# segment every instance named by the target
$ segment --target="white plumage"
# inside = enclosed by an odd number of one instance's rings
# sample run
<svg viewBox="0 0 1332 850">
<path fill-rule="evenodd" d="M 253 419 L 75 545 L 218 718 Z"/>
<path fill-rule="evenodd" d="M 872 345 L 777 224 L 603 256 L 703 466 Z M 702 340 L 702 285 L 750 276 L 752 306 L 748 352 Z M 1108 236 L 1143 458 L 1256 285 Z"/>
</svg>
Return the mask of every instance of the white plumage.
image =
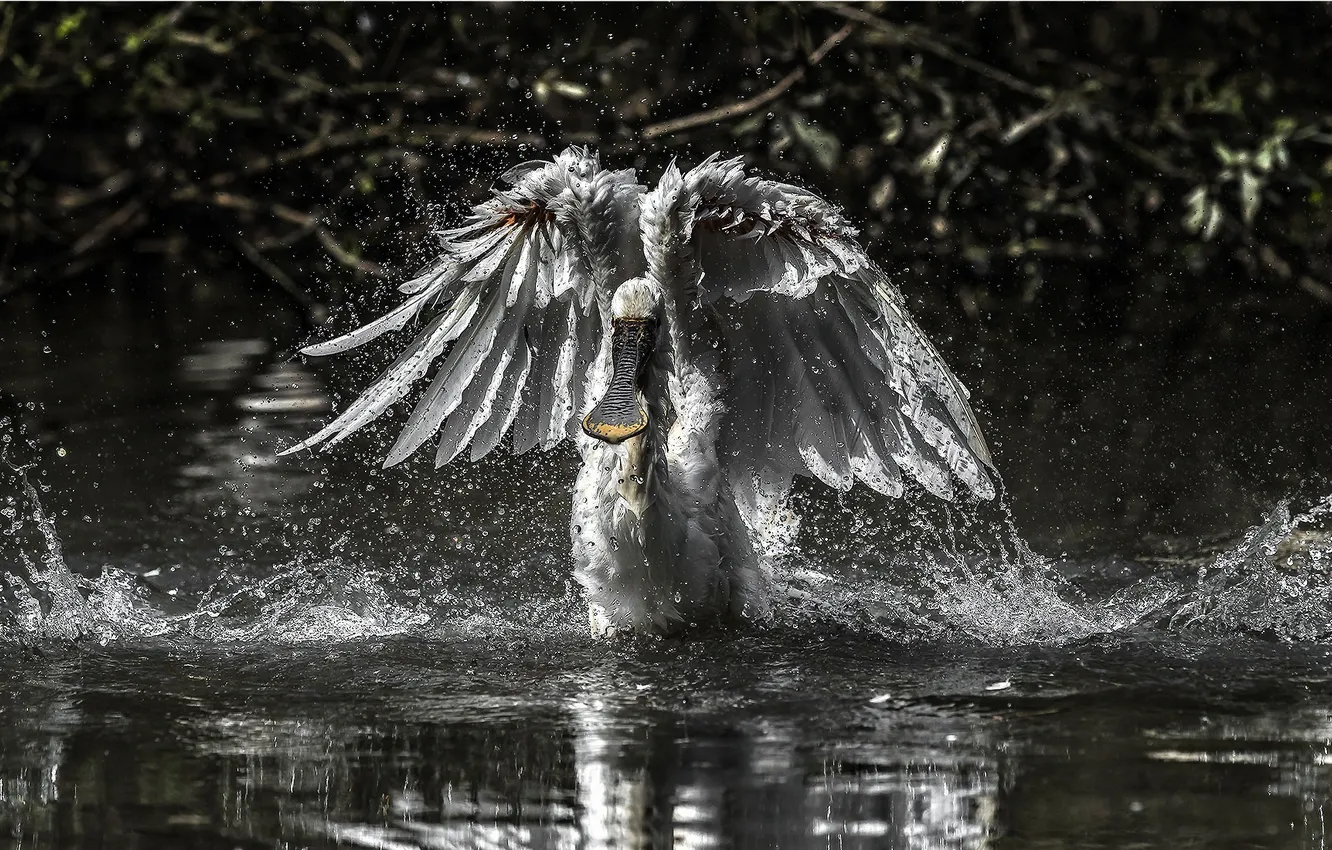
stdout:
<svg viewBox="0 0 1332 850">
<path fill-rule="evenodd" d="M 901 295 L 855 241 L 855 232 L 836 209 L 805 189 L 746 176 L 740 161 L 711 158 L 686 174 L 671 165 L 652 192 L 637 184 L 633 171 L 605 171 L 586 149 L 569 148 L 552 162 L 527 162 L 502 175 L 509 188 L 495 191 L 461 227 L 440 232 L 444 254 L 428 271 L 400 287 L 409 297 L 399 308 L 348 335 L 304 349 L 315 356 L 345 351 L 427 316 L 423 329 L 376 382 L 332 423 L 290 451 L 337 442 L 399 401 L 433 366 L 434 376 L 384 463 L 397 464 L 438 433 L 437 466 L 467 449 L 478 460 L 511 434 L 516 453 L 577 438 L 584 460 L 576 485 L 572 529 L 576 576 L 587 593 L 593 632 L 666 632 L 723 618 L 762 619 L 769 611 L 767 562 L 784 538 L 779 519 L 797 473 L 845 491 L 857 480 L 885 495 L 900 496 L 907 476 L 942 498 L 953 499 L 958 482 L 979 499 L 994 496 L 992 461 L 963 389 L 906 311 Z"/>
</svg>

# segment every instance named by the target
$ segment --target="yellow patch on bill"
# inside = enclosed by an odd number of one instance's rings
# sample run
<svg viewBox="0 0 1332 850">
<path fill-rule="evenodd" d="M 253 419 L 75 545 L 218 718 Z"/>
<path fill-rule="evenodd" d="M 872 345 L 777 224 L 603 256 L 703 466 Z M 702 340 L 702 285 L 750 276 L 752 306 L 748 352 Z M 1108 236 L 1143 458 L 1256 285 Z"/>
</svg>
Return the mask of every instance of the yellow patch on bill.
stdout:
<svg viewBox="0 0 1332 850">
<path fill-rule="evenodd" d="M 635 421 L 627 423 L 614 423 L 603 421 L 594 421 L 590 412 L 583 420 L 582 427 L 588 435 L 612 444 L 619 444 L 645 431 L 647 426 L 647 418 L 645 412 L 640 408 L 638 417 Z"/>
</svg>

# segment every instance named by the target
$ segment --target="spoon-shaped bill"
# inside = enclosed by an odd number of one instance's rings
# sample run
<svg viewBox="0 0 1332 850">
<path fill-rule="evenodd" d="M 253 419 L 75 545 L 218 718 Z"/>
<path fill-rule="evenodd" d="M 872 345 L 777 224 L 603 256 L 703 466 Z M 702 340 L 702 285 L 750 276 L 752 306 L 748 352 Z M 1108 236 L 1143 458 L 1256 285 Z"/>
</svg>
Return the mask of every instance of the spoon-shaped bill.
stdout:
<svg viewBox="0 0 1332 850">
<path fill-rule="evenodd" d="M 589 436 L 613 444 L 618 444 L 646 431 L 648 423 L 648 414 L 639 397 L 639 387 L 653 353 L 655 335 L 649 319 L 614 319 L 612 335 L 612 354 L 613 374 L 606 392 L 598 403 L 583 420 L 582 427 Z"/>
</svg>

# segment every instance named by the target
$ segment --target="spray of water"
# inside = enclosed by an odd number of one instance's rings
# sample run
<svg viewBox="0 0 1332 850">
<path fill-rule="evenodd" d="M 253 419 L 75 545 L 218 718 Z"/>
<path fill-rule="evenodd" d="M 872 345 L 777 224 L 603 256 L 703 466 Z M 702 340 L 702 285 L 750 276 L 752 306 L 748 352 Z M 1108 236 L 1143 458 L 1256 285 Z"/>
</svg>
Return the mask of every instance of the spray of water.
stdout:
<svg viewBox="0 0 1332 850">
<path fill-rule="evenodd" d="M 893 639 L 914 642 L 965 640 L 994 645 L 1063 643 L 1106 630 L 1108 625 L 1074 585 L 1065 580 L 1051 560 L 1035 553 L 1017 531 L 1006 495 L 988 510 L 985 503 L 943 504 L 927 498 L 905 500 L 900 514 L 884 522 L 872 521 L 875 506 L 857 503 L 844 505 L 832 518 L 816 516 L 814 525 L 833 526 L 835 534 L 807 533 L 790 557 L 779 559 L 778 573 L 795 605 L 785 612 L 786 618 L 828 620 L 843 628 L 866 629 Z M 828 543 L 835 538 L 856 541 L 851 551 L 828 557 Z"/>
<path fill-rule="evenodd" d="M 1281 502 L 1260 525 L 1250 530 L 1237 545 L 1222 553 L 1212 564 L 1201 571 L 1196 585 L 1168 621 L 1172 629 L 1216 634 L 1237 630 L 1286 641 L 1312 641 L 1332 638 L 1332 536 L 1318 528 L 1332 512 L 1332 494 L 1305 512 L 1293 515 L 1288 502 Z"/>
<path fill-rule="evenodd" d="M 942 505 L 926 499 L 905 503 L 905 520 L 874 523 L 873 512 L 846 506 L 837 520 L 851 525 L 823 538 L 816 529 L 777 560 L 777 629 L 862 631 L 907 642 L 970 641 L 995 646 L 1071 643 L 1098 634 L 1157 628 L 1186 633 L 1242 632 L 1289 642 L 1332 638 L 1332 537 L 1317 528 L 1332 512 L 1332 495 L 1298 515 L 1284 502 L 1232 547 L 1185 576 L 1147 571 L 1134 584 L 1105 599 L 1093 600 L 1062 573 L 1058 562 L 1034 552 L 1018 532 L 1006 496 L 988 511 L 978 504 Z M 57 530 L 25 468 L 3 457 L 21 495 L 0 510 L 10 525 L 3 533 L 15 545 L 17 565 L 4 573 L 0 639 L 35 641 L 176 636 L 208 642 L 295 642 L 359 640 L 411 633 L 425 636 L 571 632 L 581 628 L 580 604 L 558 556 L 537 556 L 515 569 L 525 574 L 522 583 L 492 576 L 428 589 L 401 569 L 360 564 L 346 557 L 299 556 L 260 579 L 225 569 L 184 611 L 134 574 L 109 567 L 93 580 L 76 575 L 66 564 Z M 834 536 L 847 551 L 828 555 Z"/>
<path fill-rule="evenodd" d="M 208 641 L 257 641 L 290 642 L 354 640 L 404 633 L 429 621 L 429 616 L 421 604 L 394 598 L 390 585 L 376 576 L 338 561 L 295 563 L 260 581 L 224 574 L 188 613 L 167 615 L 154 591 L 131 573 L 107 568 L 95 580 L 78 576 L 68 568 L 54 522 L 43 507 L 38 491 L 29 478 L 29 468 L 10 463 L 7 457 L 3 461 L 18 484 L 21 496 L 2 510 L 9 523 L 3 534 L 24 544 L 15 548 L 19 569 L 5 571 L 5 619 L 0 620 L 0 637 L 25 641 L 93 639 L 103 643 L 118 639 L 182 634 Z M 37 539 L 25 533 L 29 525 L 39 532 Z M 23 546 L 40 549 L 35 558 Z"/>
<path fill-rule="evenodd" d="M 1318 527 L 1332 512 L 1332 494 L 1304 513 L 1293 515 L 1288 502 L 1279 503 L 1263 522 L 1211 559 L 1197 557 L 1188 569 L 1167 571 L 1139 563 L 1134 582 L 1103 598 L 1094 598 L 1066 576 L 1066 564 L 1034 552 L 1017 530 L 1007 496 L 1002 494 L 993 511 L 977 504 L 943 505 L 928 500 L 911 504 L 896 536 L 865 526 L 863 506 L 849 505 L 838 521 L 851 524 L 849 538 L 869 541 L 840 562 L 822 555 L 828 539 L 816 538 L 780 563 L 779 573 L 794 604 L 785 615 L 795 620 L 823 620 L 848 628 L 865 628 L 898 640 L 931 642 L 958 639 L 997 646 L 1069 644 L 1095 635 L 1147 631 L 1192 634 L 1237 633 L 1285 641 L 1321 641 L 1332 636 L 1332 536 Z"/>
<path fill-rule="evenodd" d="M 17 568 L 2 573 L 14 631 L 38 639 L 70 640 L 89 634 L 92 615 L 75 579 L 66 566 L 59 537 L 54 524 L 43 510 L 38 492 L 27 476 L 28 468 L 10 460 L 7 442 L 0 454 L 0 462 L 20 485 L 22 497 L 0 509 L 9 523 L 3 534 L 10 539 Z M 32 524 L 40 535 L 40 553 L 35 560 L 25 541 L 28 522 Z M 25 502 L 29 510 L 21 510 Z"/>
</svg>

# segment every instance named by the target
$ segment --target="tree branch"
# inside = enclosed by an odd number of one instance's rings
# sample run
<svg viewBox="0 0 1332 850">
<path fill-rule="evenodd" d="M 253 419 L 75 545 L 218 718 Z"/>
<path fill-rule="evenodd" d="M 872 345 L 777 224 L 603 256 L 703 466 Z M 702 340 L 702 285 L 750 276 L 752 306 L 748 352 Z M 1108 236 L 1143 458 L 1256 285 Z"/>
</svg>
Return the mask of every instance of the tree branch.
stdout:
<svg viewBox="0 0 1332 850">
<path fill-rule="evenodd" d="M 753 98 L 686 116 L 650 125 L 643 129 L 641 136 L 646 140 L 673 134 L 680 131 L 723 121 L 758 110 L 780 97 L 795 84 L 804 78 L 809 68 L 817 64 L 855 29 L 856 23 L 849 23 L 830 36 L 812 53 L 808 56 L 805 64 L 793 70 L 781 79 L 777 84 Z"/>
<path fill-rule="evenodd" d="M 862 24 L 892 37 L 900 43 L 911 45 L 986 77 L 1020 93 L 1046 101 L 1053 100 L 1053 94 L 1046 89 L 1034 86 L 1006 72 L 964 55 L 920 32 L 899 26 L 876 16 L 860 8 L 831 2 L 823 7 L 843 17 Z"/>
</svg>

